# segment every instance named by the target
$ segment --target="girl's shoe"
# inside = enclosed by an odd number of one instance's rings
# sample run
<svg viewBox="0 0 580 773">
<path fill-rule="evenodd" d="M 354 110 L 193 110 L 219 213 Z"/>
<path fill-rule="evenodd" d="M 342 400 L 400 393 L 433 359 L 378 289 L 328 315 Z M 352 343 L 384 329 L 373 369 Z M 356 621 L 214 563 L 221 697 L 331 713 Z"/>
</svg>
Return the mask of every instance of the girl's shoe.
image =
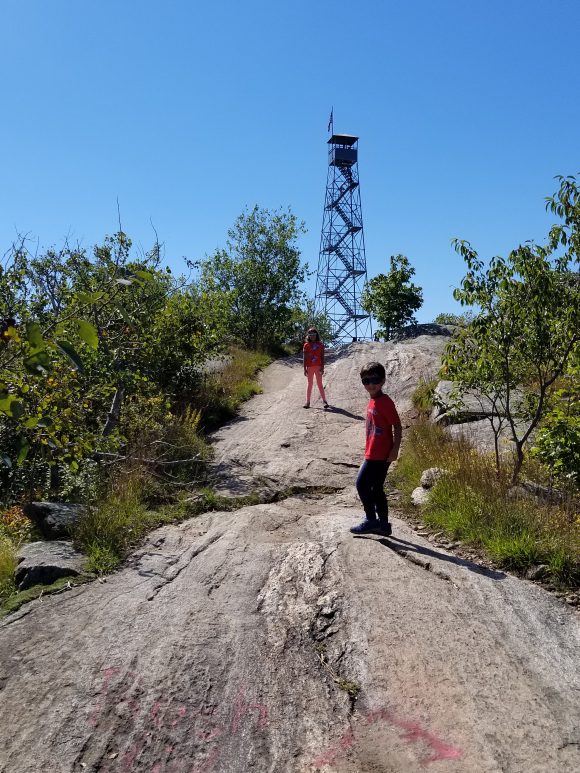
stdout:
<svg viewBox="0 0 580 773">
<path fill-rule="evenodd" d="M 308 409 L 310 408 L 310 403 L 308 402 L 304 404 L 303 408 Z"/>
</svg>

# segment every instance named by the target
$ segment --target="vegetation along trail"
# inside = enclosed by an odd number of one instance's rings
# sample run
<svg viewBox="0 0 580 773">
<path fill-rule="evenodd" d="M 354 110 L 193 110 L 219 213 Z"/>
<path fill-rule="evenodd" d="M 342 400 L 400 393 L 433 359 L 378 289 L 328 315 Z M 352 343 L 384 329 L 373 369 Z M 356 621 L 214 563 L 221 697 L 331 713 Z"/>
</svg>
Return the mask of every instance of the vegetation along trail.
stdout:
<svg viewBox="0 0 580 773">
<path fill-rule="evenodd" d="M 361 516 L 353 485 L 363 446 L 365 398 L 357 372 L 371 358 L 387 363 L 387 389 L 399 407 L 405 425 L 411 409 L 410 396 L 420 376 L 436 371 L 445 340 L 442 336 L 421 336 L 407 341 L 352 345 L 329 357 L 325 376 L 331 411 L 324 412 L 319 401 L 303 410 L 305 380 L 299 358 L 276 362 L 263 373 L 264 393 L 247 402 L 239 418 L 215 434 L 216 464 L 222 490 L 247 492 L 268 488 L 272 501 L 227 513 L 213 513 L 155 531 L 115 576 L 28 604 L 3 622 L 0 634 L 0 769 L 8 773 L 90 771 L 170 773 L 335 771 L 339 773 L 421 771 L 554 773 L 580 769 L 580 694 L 578 617 L 538 586 L 466 561 L 431 545 L 393 514 L 393 538 L 354 538 L 347 529 Z"/>
</svg>

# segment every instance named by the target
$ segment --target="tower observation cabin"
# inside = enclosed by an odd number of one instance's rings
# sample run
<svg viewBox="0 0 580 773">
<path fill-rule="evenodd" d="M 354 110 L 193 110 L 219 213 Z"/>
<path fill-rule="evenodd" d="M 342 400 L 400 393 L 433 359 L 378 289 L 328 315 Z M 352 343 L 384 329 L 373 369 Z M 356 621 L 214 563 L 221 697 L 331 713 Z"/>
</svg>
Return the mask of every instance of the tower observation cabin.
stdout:
<svg viewBox="0 0 580 773">
<path fill-rule="evenodd" d="M 316 308 L 318 313 L 324 313 L 330 319 L 336 343 L 346 343 L 355 340 L 370 340 L 372 336 L 370 316 L 360 307 L 360 300 L 367 278 L 366 262 L 358 172 L 358 137 L 345 134 L 333 134 L 328 141 L 328 171 L 316 286 Z"/>
</svg>

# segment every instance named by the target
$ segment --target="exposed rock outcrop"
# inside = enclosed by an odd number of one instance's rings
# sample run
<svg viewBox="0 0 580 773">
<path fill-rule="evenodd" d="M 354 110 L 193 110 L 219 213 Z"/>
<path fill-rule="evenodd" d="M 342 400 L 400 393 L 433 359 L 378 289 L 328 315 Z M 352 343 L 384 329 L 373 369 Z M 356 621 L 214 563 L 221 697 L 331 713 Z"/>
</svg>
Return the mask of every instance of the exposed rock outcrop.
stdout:
<svg viewBox="0 0 580 773">
<path fill-rule="evenodd" d="M 70 542 L 56 540 L 48 542 L 35 542 L 24 545 L 19 551 L 17 556 L 18 564 L 15 574 L 15 580 L 20 591 L 39 584 L 48 585 L 62 577 L 77 576 L 83 573 L 87 557 L 75 550 Z"/>
<path fill-rule="evenodd" d="M 54 502 L 32 502 L 24 505 L 23 510 L 26 516 L 32 520 L 38 528 L 45 539 L 52 540 L 62 539 L 71 536 L 75 525 L 86 509 L 83 505 Z"/>
</svg>

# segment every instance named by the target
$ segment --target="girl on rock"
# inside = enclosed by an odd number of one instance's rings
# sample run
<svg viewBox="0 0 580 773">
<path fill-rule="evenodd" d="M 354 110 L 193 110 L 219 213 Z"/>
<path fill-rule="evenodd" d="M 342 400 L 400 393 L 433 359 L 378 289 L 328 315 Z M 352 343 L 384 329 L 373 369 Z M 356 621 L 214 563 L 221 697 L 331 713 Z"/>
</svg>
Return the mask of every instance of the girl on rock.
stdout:
<svg viewBox="0 0 580 773">
<path fill-rule="evenodd" d="M 318 388 L 325 410 L 330 407 L 326 399 L 322 381 L 322 377 L 324 372 L 324 345 L 321 341 L 318 331 L 314 328 L 309 328 L 307 332 L 305 342 L 303 348 L 303 358 L 304 374 L 307 378 L 307 387 L 306 402 L 303 407 L 309 409 L 314 377 L 316 378 Z"/>
</svg>

